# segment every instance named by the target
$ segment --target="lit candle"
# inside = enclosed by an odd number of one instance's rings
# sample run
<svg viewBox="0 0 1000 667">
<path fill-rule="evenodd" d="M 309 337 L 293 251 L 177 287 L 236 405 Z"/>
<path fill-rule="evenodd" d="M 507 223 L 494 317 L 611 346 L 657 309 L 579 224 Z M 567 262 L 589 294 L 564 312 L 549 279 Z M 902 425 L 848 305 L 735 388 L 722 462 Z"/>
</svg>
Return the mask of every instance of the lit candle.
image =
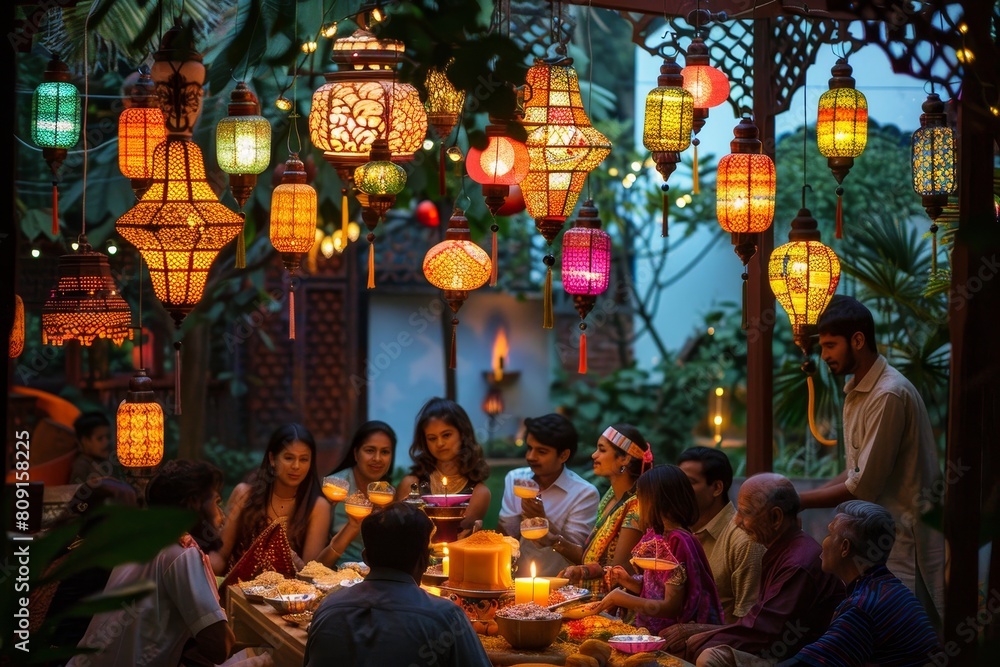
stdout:
<svg viewBox="0 0 1000 667">
<path fill-rule="evenodd" d="M 449 576 L 449 565 L 448 548 L 444 546 L 444 556 L 442 562 L 442 572 L 443 576 Z"/>
<path fill-rule="evenodd" d="M 446 476 L 442 476 L 442 484 L 444 487 L 444 496 L 445 500 L 444 505 L 447 506 L 448 484 L 448 480 Z"/>
<path fill-rule="evenodd" d="M 540 606 L 547 606 L 549 594 L 549 580 L 545 579 L 538 579 L 536 576 L 537 569 L 533 561 L 530 569 L 531 573 L 531 577 L 515 578 L 515 604 L 525 604 L 533 602 Z"/>
</svg>

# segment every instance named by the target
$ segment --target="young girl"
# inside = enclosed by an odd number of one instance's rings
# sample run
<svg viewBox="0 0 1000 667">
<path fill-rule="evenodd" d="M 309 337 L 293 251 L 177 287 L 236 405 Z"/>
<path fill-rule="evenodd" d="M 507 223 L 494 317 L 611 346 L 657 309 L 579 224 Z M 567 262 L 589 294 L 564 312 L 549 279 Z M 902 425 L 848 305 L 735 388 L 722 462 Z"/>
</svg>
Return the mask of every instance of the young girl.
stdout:
<svg viewBox="0 0 1000 667">
<path fill-rule="evenodd" d="M 476 440 L 471 421 L 463 408 L 453 401 L 441 398 L 431 398 L 422 408 L 418 415 L 412 444 L 408 452 L 413 462 L 410 475 L 403 478 L 397 490 L 396 500 L 403 500 L 409 495 L 412 483 L 417 485 L 421 495 L 436 494 L 472 494 L 460 524 L 459 539 L 470 534 L 476 522 L 482 520 L 488 510 L 491 496 L 489 488 L 483 483 L 490 473 L 482 449 Z"/>
<path fill-rule="evenodd" d="M 677 565 L 671 570 L 644 570 L 640 576 L 631 576 L 620 566 L 613 567 L 605 574 L 608 586 L 622 585 L 611 591 L 602 601 L 599 611 L 620 607 L 636 611 L 635 625 L 648 628 L 652 635 L 673 624 L 693 622 L 722 625 L 724 617 L 709 563 L 700 543 L 688 530 L 698 517 L 696 500 L 688 478 L 680 468 L 672 465 L 664 465 L 653 468 L 641 476 L 637 483 L 637 496 L 642 525 L 647 530 L 632 552 L 634 560 L 641 556 L 671 561 Z"/>
</svg>

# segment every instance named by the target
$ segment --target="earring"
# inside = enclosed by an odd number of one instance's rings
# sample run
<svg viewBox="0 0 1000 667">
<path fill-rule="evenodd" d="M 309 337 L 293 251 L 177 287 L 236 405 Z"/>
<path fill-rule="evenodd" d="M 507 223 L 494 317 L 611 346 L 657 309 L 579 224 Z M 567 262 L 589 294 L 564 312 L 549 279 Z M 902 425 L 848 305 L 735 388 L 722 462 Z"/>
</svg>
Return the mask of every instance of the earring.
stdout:
<svg viewBox="0 0 1000 667">
<path fill-rule="evenodd" d="M 620 475 L 621 474 L 624 474 L 626 471 L 626 466 L 624 465 L 622 465 L 619 470 Z"/>
</svg>

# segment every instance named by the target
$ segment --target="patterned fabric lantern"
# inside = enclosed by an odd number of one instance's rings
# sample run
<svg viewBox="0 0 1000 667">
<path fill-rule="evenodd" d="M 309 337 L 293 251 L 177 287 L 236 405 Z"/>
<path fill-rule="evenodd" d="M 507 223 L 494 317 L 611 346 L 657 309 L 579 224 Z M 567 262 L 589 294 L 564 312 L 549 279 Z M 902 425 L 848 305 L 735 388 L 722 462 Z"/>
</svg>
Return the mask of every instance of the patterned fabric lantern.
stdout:
<svg viewBox="0 0 1000 667">
<path fill-rule="evenodd" d="M 835 292 L 840 276 L 840 263 L 835 253 L 821 242 L 817 223 L 807 208 L 802 208 L 791 224 L 789 242 L 775 249 L 771 254 L 768 267 L 768 276 L 773 293 L 786 312 L 790 320 L 796 344 L 807 354 L 817 321 Z"/>
<path fill-rule="evenodd" d="M 395 201 L 395 197 L 406 185 L 406 172 L 398 165 L 392 162 L 387 140 L 378 138 L 373 144 L 369 162 L 356 168 L 354 175 L 354 181 L 358 190 L 365 198 L 362 209 L 362 218 L 369 230 L 367 237 L 369 243 L 368 282 L 367 287 L 372 290 L 375 286 L 374 255 L 375 227 Z"/>
<path fill-rule="evenodd" d="M 853 70 L 845 58 L 840 58 L 831 70 L 832 76 L 829 81 L 829 90 L 822 94 L 819 101 L 816 133 L 819 152 L 828 159 L 828 165 L 837 181 L 836 238 L 842 238 L 842 198 L 844 190 L 841 184 L 853 165 L 855 158 L 861 155 L 867 143 L 868 106 L 865 96 L 855 88 L 855 80 L 851 75 Z"/>
<path fill-rule="evenodd" d="M 456 208 L 449 222 L 444 241 L 432 247 L 425 256 L 423 263 L 423 273 L 431 284 L 444 291 L 444 296 L 455 316 L 452 320 L 452 332 L 449 362 L 449 368 L 456 368 L 457 346 L 457 313 L 468 296 L 468 292 L 482 286 L 489 279 L 491 270 L 489 254 L 472 241 L 467 220 L 462 209 Z"/>
<path fill-rule="evenodd" d="M 717 218 L 722 229 L 732 235 L 732 242 L 745 267 L 756 252 L 756 244 L 752 236 L 766 230 L 772 223 L 774 214 L 776 186 L 776 172 L 774 162 L 769 156 L 762 154 L 762 145 L 757 127 L 749 117 L 744 117 L 734 130 L 734 139 L 731 143 L 731 153 L 719 160 L 717 176 Z"/>
<path fill-rule="evenodd" d="M 25 339 L 25 315 L 23 299 L 20 296 L 15 294 L 15 303 L 14 318 L 9 338 L 9 358 L 13 359 L 19 357 L 23 351 Z"/>
<path fill-rule="evenodd" d="M 135 372 L 129 383 L 129 390 L 126 397 L 118 407 L 116 419 L 116 453 L 118 459 L 125 468 L 150 467 L 158 465 L 162 461 L 164 450 L 164 414 L 160 405 L 156 402 L 151 380 L 143 368 Z"/>
<path fill-rule="evenodd" d="M 59 262 L 59 277 L 42 309 L 42 343 L 60 346 L 68 340 L 78 340 L 83 346 L 90 346 L 95 339 L 110 339 L 117 345 L 133 337 L 130 308 L 118 291 L 113 280 L 108 257 L 102 253 L 93 251 L 85 236 L 81 236 L 77 253 L 61 256 Z"/>
<path fill-rule="evenodd" d="M 561 273 L 564 290 L 574 296 L 574 304 L 581 318 L 579 327 L 581 331 L 578 372 L 584 374 L 587 370 L 586 324 L 585 319 L 596 303 L 596 297 L 606 291 L 609 285 L 611 257 L 611 240 L 609 235 L 601 229 L 601 221 L 593 200 L 589 199 L 583 203 L 574 226 L 565 232 L 562 239 L 562 258 Z"/>
<path fill-rule="evenodd" d="M 398 81 L 397 67 L 403 56 L 404 44 L 394 40 L 379 40 L 370 32 L 359 29 L 350 36 L 334 41 L 332 59 L 338 66 L 338 71 L 325 74 L 326 83 L 314 92 L 309 117 L 311 143 L 323 151 L 323 156 L 337 171 L 342 183 L 342 235 L 347 239 L 349 219 L 347 193 L 356 168 L 368 161 L 372 145 L 377 138 L 387 138 L 391 160 L 397 163 L 412 160 L 415 152 L 420 149 L 427 132 L 427 114 L 416 87 Z"/>
<path fill-rule="evenodd" d="M 296 153 L 292 153 L 286 162 L 280 185 L 274 191 L 272 195 L 270 221 L 270 240 L 275 249 L 281 254 L 285 267 L 292 276 L 292 284 L 289 290 L 289 339 L 295 339 L 294 276 L 300 264 L 300 255 L 309 252 L 315 243 L 317 215 L 317 191 L 306 183 L 306 174 L 304 165 Z"/>
<path fill-rule="evenodd" d="M 42 149 L 43 156 L 49 166 L 53 176 L 52 205 L 52 233 L 55 237 L 59 232 L 58 209 L 58 172 L 68 153 L 68 149 L 73 147 L 79 139 L 82 116 L 79 89 L 69 81 L 69 70 L 67 65 L 57 57 L 49 62 L 42 81 L 33 93 L 31 123 L 32 141 Z"/>
<path fill-rule="evenodd" d="M 524 125 L 528 133 L 526 144 L 530 160 L 528 173 L 522 182 L 521 187 L 529 215 L 535 219 L 537 229 L 550 245 L 550 251 L 545 258 L 547 268 L 544 291 L 543 328 L 553 328 L 551 285 L 554 257 L 551 253 L 551 244 L 575 206 L 588 174 L 602 162 L 611 151 L 611 142 L 591 124 L 582 105 L 578 77 L 570 59 L 559 54 L 553 62 L 537 60 L 526 76 L 526 84 L 532 95 L 524 103 Z"/>
<path fill-rule="evenodd" d="M 912 134 L 912 158 L 913 184 L 915 192 L 921 196 L 923 205 L 932 222 L 930 229 L 932 240 L 932 272 L 937 270 L 937 219 L 941 215 L 950 195 L 954 194 L 957 188 L 956 163 L 956 144 L 953 129 L 948 126 L 944 103 L 937 94 L 931 93 L 922 106 L 924 112 L 920 118 L 921 127 Z"/>
<path fill-rule="evenodd" d="M 664 59 L 657 82 L 657 87 L 648 93 L 646 99 L 644 123 L 643 144 L 646 149 L 651 151 L 658 170 L 663 178 L 662 236 L 667 236 L 668 218 L 668 196 L 669 186 L 666 182 L 680 160 L 679 153 L 690 145 L 693 119 L 693 97 L 684 87 L 684 81 L 681 70 L 673 57 Z"/>
<path fill-rule="evenodd" d="M 118 132 L 119 167 L 122 174 L 131 180 L 131 184 L 137 198 L 141 198 L 151 181 L 154 149 L 166 139 L 165 120 L 155 93 L 155 86 L 148 67 L 144 66 L 140 70 L 140 77 L 133 89 L 128 108 L 124 109 L 119 117 Z"/>
<path fill-rule="evenodd" d="M 697 136 L 705 123 L 710 109 L 723 103 L 729 98 L 730 86 L 727 76 L 720 70 L 710 64 L 708 47 L 701 36 L 696 36 L 689 45 L 686 55 L 686 65 L 682 71 L 684 86 L 693 96 L 693 129 L 695 136 L 693 140 L 693 194 L 699 194 L 698 147 L 701 143 Z"/>
</svg>

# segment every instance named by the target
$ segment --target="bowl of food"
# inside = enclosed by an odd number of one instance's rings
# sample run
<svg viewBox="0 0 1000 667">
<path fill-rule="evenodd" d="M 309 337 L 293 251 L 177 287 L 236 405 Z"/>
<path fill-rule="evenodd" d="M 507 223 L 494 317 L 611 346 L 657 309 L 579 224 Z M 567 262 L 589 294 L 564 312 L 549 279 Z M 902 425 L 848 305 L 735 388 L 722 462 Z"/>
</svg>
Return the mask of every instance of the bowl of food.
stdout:
<svg viewBox="0 0 1000 667">
<path fill-rule="evenodd" d="M 500 635 L 516 650 L 543 650 L 554 642 L 562 628 L 562 616 L 533 603 L 506 606 L 493 615 Z"/>
<path fill-rule="evenodd" d="M 440 507 L 453 507 L 464 503 L 468 503 L 471 498 L 471 494 L 431 494 L 422 496 L 426 503 Z"/>
<path fill-rule="evenodd" d="M 608 639 L 608 644 L 613 648 L 624 653 L 631 654 L 658 651 L 666 645 L 667 640 L 658 636 L 648 635 L 616 635 Z"/>
<path fill-rule="evenodd" d="M 299 614 L 309 610 L 317 595 L 311 594 L 280 594 L 264 597 L 264 601 L 275 609 L 280 615 L 295 614 Z"/>
</svg>

